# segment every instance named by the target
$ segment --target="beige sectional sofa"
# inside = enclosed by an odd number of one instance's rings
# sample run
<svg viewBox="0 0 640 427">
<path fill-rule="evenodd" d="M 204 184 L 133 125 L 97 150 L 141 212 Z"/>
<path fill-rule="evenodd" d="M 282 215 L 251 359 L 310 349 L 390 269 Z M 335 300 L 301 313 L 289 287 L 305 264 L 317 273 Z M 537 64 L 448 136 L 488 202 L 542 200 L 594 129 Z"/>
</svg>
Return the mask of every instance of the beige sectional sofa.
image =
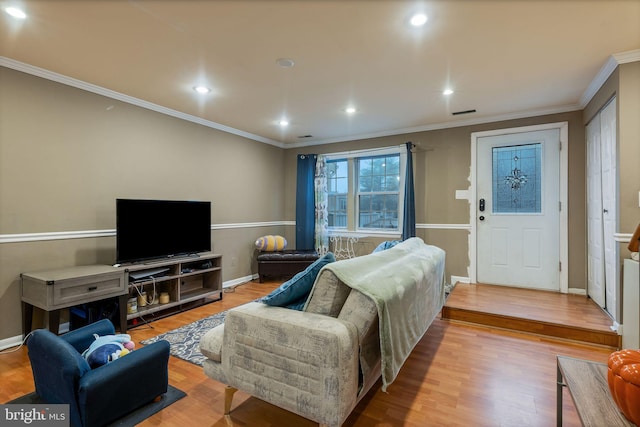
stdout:
<svg viewBox="0 0 640 427">
<path fill-rule="evenodd" d="M 368 271 L 365 277 L 380 278 L 380 286 L 385 286 L 385 281 L 398 282 L 393 270 L 409 270 L 408 280 L 421 283 L 411 285 L 418 292 L 411 295 L 411 308 L 403 309 L 411 317 L 414 305 L 422 306 L 422 328 L 411 342 L 410 351 L 440 310 L 444 299 L 444 252 L 431 246 L 428 263 L 418 266 L 410 254 L 418 246 L 406 245 L 403 249 L 403 243 L 387 251 L 404 250 L 407 254 L 365 255 L 373 259 L 356 261 L 351 260 L 339 261 L 326 265 L 318 274 L 303 311 L 252 302 L 229 311 L 224 324 L 212 329 L 201 340 L 200 349 L 207 358 L 204 364 L 204 371 L 209 377 L 228 385 L 224 413 L 229 414 L 233 394 L 237 389 L 326 426 L 336 427 L 342 424 L 359 401 L 383 374 L 383 388 L 394 379 L 382 365 L 392 365 L 381 353 L 380 329 L 389 329 L 379 318 L 380 302 L 368 295 L 369 291 L 354 289 L 340 268 L 344 262 L 351 263 L 345 266 L 355 272 L 360 266 L 380 265 L 380 272 Z M 400 356 L 400 365 L 408 357 L 407 353 Z M 397 260 L 388 262 L 388 256 L 394 255 Z M 424 300 L 424 304 L 416 304 L 415 299 Z M 418 245 L 427 246 L 420 239 Z"/>
</svg>

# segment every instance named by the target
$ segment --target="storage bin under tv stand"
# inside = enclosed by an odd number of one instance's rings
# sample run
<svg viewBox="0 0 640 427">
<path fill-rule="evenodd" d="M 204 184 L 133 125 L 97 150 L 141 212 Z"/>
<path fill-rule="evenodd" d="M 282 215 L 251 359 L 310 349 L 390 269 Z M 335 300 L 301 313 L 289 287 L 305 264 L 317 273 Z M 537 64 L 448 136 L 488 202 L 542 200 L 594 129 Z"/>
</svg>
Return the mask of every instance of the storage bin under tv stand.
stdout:
<svg viewBox="0 0 640 427">
<path fill-rule="evenodd" d="M 192 308 L 208 302 L 221 300 L 223 296 L 222 287 L 222 255 L 209 253 L 201 253 L 195 256 L 178 257 L 147 261 L 123 266 L 125 270 L 125 281 L 129 288 L 129 298 L 135 298 L 144 291 L 150 300 L 155 287 L 156 299 L 145 306 L 137 306 L 137 312 L 132 312 L 127 306 L 127 318 L 129 326 L 134 326 Z M 169 302 L 162 305 L 159 301 L 159 297 L 162 292 L 167 292 L 169 296 Z M 134 275 L 152 273 L 163 269 L 167 270 L 150 276 L 136 279 Z"/>
</svg>

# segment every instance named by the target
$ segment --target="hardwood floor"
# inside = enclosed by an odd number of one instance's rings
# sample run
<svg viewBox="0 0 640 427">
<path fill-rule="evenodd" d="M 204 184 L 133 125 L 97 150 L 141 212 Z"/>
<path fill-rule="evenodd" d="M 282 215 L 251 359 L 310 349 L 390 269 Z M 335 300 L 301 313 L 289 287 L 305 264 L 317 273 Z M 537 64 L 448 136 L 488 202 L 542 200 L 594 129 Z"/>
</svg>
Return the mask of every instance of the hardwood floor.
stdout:
<svg viewBox="0 0 640 427">
<path fill-rule="evenodd" d="M 595 302 L 585 296 L 484 284 L 466 284 L 462 283 L 457 285 L 443 308 L 443 318 L 549 336 L 602 345 L 617 349 L 621 344 L 621 336 L 611 330 L 612 320 Z"/>
<path fill-rule="evenodd" d="M 555 426 L 556 390 L 556 355 L 564 355 L 602 362 L 606 362 L 611 349 L 483 326 L 452 322 L 437 318 L 407 360 L 395 382 L 383 393 L 378 385 L 360 402 L 344 425 L 357 427 L 492 426 Z M 230 419 L 223 416 L 224 391 L 225 386 L 205 376 L 202 368 L 171 356 L 169 368 L 169 382 L 189 395 L 148 419 L 140 426 L 249 426 L 253 427 L 314 426 L 312 422 L 240 392 L 235 395 Z M 256 281 L 237 287 L 236 292 L 226 292 L 222 300 L 130 330 L 131 338 L 136 342 L 252 300 L 269 292 L 279 284 L 274 282 L 260 284 Z M 16 352 L 0 355 L 0 402 L 7 401 L 34 390 L 26 347 Z M 564 426 L 579 426 L 580 422 L 566 390 L 564 391 Z M 534 310 L 530 304 L 525 304 L 520 311 Z"/>
</svg>

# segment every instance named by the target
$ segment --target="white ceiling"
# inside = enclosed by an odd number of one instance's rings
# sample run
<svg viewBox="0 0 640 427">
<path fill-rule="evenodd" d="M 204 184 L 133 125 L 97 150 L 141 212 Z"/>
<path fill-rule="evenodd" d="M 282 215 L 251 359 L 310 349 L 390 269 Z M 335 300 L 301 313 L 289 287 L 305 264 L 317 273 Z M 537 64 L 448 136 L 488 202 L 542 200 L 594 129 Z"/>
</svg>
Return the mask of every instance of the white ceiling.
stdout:
<svg viewBox="0 0 640 427">
<path fill-rule="evenodd" d="M 97 91 L 147 106 L 279 146 L 295 146 L 352 139 L 580 109 L 588 96 L 590 85 L 613 54 L 640 49 L 640 0 L 582 0 L 410 1 L 254 0 L 194 1 L 148 0 L 38 1 L 0 0 L 0 6 L 20 5 L 29 17 L 19 22 L 4 13 L 0 17 L 0 54 L 3 65 L 60 79 Z M 413 12 L 426 12 L 429 21 L 423 28 L 411 28 L 407 22 Z M 214 89 L 210 94 L 201 97 L 191 89 L 201 83 Z M 277 58 L 291 58 L 296 66 L 286 69 L 276 64 Z M 349 117 L 343 109 L 352 104 L 359 110 Z M 282 130 L 276 122 L 286 116 L 290 125 Z M 454 111 L 477 109 L 476 113 L 453 116 Z M 448 86 L 456 92 L 447 98 L 441 93 Z"/>
</svg>

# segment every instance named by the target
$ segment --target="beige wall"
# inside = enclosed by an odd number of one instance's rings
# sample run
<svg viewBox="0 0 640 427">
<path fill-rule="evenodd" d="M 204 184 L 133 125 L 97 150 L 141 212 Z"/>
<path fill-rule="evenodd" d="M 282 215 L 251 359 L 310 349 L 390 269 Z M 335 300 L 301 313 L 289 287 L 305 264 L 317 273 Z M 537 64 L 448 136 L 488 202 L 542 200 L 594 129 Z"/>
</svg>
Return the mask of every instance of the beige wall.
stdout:
<svg viewBox="0 0 640 427">
<path fill-rule="evenodd" d="M 471 133 L 489 130 L 568 121 L 569 127 L 569 265 L 569 288 L 585 289 L 586 278 L 585 255 L 586 237 L 584 231 L 586 226 L 585 213 L 585 157 L 584 130 L 581 111 L 558 114 L 522 119 L 391 136 L 287 150 L 286 155 L 286 213 L 288 218 L 295 218 L 295 189 L 296 155 L 300 153 L 312 153 L 321 154 L 397 145 L 410 141 L 416 144 L 414 159 L 416 214 L 416 224 L 470 224 L 468 201 L 455 199 L 455 191 L 468 189 L 471 161 Z M 469 277 L 468 231 L 453 229 L 432 229 L 419 227 L 416 234 L 428 243 L 441 247 L 447 252 L 446 277 L 447 281 L 453 276 Z M 371 239 L 374 244 L 384 239 Z"/>
<path fill-rule="evenodd" d="M 609 101 L 615 95 L 617 100 L 617 140 L 619 185 L 618 189 L 619 205 L 619 224 L 617 232 L 622 233 L 633 233 L 640 222 L 639 192 L 640 188 L 640 62 L 633 62 L 618 66 L 585 108 L 583 114 L 583 121 L 585 126 Z M 622 273 L 623 259 L 630 257 L 626 242 L 619 245 L 620 251 L 619 267 Z M 618 305 L 615 309 L 616 313 L 616 319 L 624 320 L 624 315 L 621 311 L 621 298 L 618 298 Z M 622 295 L 621 284 L 617 295 Z"/>
<path fill-rule="evenodd" d="M 638 127 L 640 64 L 622 65 L 584 111 L 309 147 L 285 150 L 198 125 L 9 69 L 0 69 L 0 235 L 62 231 L 115 229 L 115 197 L 127 197 L 212 200 L 212 223 L 216 225 L 295 220 L 296 154 L 301 153 L 325 153 L 396 145 L 411 141 L 417 145 L 415 154 L 416 218 L 418 224 L 469 224 L 468 202 L 455 199 L 455 191 L 469 187 L 471 132 L 565 121 L 569 122 L 569 288 L 586 288 L 586 245 L 584 124 L 603 101 L 619 90 L 619 139 L 621 147 L 621 232 L 628 232 L 640 220 L 637 209 L 639 141 Z M 116 258 L 114 237 L 0 244 L 0 340 L 21 334 L 19 278 L 20 272 L 94 263 L 112 264 Z M 213 251 L 223 254 L 223 280 L 230 281 L 256 273 L 254 238 L 269 233 L 285 235 L 291 247 L 295 245 L 295 227 L 281 225 L 266 227 L 216 227 L 212 232 Z M 462 230 L 418 229 L 418 237 L 447 250 L 447 276 L 468 276 L 468 231 Z M 358 244 L 358 253 L 369 253 L 383 238 L 370 238 Z"/>
<path fill-rule="evenodd" d="M 0 67 L 0 235 L 115 229 L 115 198 L 150 198 L 207 200 L 212 202 L 212 225 L 281 221 L 284 217 L 284 182 L 282 149 L 165 115 L 16 71 Z M 93 238 L 0 244 L 0 340 L 21 334 L 21 317 L 19 273 L 93 263 L 113 264 L 115 260 L 115 237 Z M 255 270 L 253 241 L 261 235 L 271 233 L 287 234 L 287 226 L 216 229 L 212 232 L 213 251 L 223 254 L 223 280 L 227 281 L 250 276 Z"/>
<path fill-rule="evenodd" d="M 618 131 L 620 179 L 620 233 L 633 233 L 640 222 L 640 209 L 639 205 L 640 189 L 640 62 L 636 62 L 620 65 L 618 108 L 619 119 L 618 126 Z M 626 259 L 629 255 L 625 244 L 621 254 Z"/>
<path fill-rule="evenodd" d="M 583 119 L 585 126 L 609 101 L 615 95 L 617 99 L 617 142 L 619 169 L 619 233 L 633 233 L 640 220 L 640 210 L 638 196 L 640 189 L 640 131 L 640 62 L 621 64 L 611 75 L 584 109 Z M 624 243 L 621 247 L 621 258 L 628 258 L 629 254 Z"/>
</svg>

